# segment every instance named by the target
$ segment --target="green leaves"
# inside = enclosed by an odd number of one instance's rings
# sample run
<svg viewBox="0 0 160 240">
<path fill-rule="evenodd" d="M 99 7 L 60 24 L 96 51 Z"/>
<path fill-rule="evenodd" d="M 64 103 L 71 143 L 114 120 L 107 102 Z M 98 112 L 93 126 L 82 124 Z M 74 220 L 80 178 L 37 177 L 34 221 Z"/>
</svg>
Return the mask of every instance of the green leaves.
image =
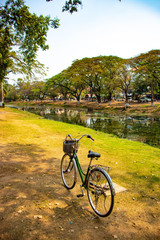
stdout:
<svg viewBox="0 0 160 240">
<path fill-rule="evenodd" d="M 149 91 L 153 94 L 159 91 L 160 83 L 160 50 L 153 50 L 149 52 L 132 59 L 123 59 L 116 56 L 102 56 L 90 58 L 84 58 L 81 60 L 75 60 L 70 67 L 58 75 L 54 77 L 49 80 L 57 86 L 59 86 L 62 95 L 62 90 L 66 89 L 66 94 L 64 95 L 70 94 L 79 99 L 83 91 L 91 96 L 96 96 L 98 102 L 100 103 L 101 99 L 111 101 L 114 95 L 118 93 L 124 93 L 126 100 L 126 104 L 128 101 L 128 94 L 133 92 L 136 96 Z"/>
<path fill-rule="evenodd" d="M 154 94 L 155 93 L 159 91 L 160 81 L 160 50 L 152 50 L 147 53 L 143 54 L 141 54 L 137 57 L 134 59 L 134 63 L 133 65 L 135 69 L 135 83 L 139 83 L 140 79 L 142 84 L 144 89 L 147 88 L 150 92 L 152 96 L 152 102 L 153 104 Z M 136 86 L 137 88 L 140 86 Z"/>
<path fill-rule="evenodd" d="M 47 37 L 47 33 L 50 27 L 53 28 L 57 28 L 59 25 L 59 18 L 52 19 L 48 16 L 44 17 L 43 15 L 38 16 L 34 13 L 30 13 L 28 6 L 26 6 L 22 0 L 7 0 L 4 6 L 0 8 L 0 50 L 1 56 L 0 61 L 0 81 L 4 81 L 3 80 L 8 73 L 8 72 L 14 69 L 19 69 L 20 63 L 22 67 L 21 70 L 23 69 L 29 73 L 35 65 L 37 54 L 38 49 L 46 50 L 50 47 L 46 43 Z M 13 55 L 13 49 L 14 51 L 14 58 Z"/>
<path fill-rule="evenodd" d="M 65 92 L 65 95 L 71 95 L 75 97 L 79 102 L 82 92 L 87 89 L 87 93 L 90 93 L 91 97 L 94 94 L 96 97 L 98 102 L 101 103 L 101 96 L 106 98 L 111 99 L 113 92 L 117 86 L 117 80 L 116 76 L 118 67 L 121 60 L 120 58 L 113 56 L 98 56 L 100 57 L 86 58 L 79 60 L 75 60 L 70 67 L 63 71 L 63 72 L 48 80 L 48 83 L 52 83 L 53 86 L 58 86 L 61 93 Z"/>
<path fill-rule="evenodd" d="M 78 0 L 68 0 L 70 1 L 66 1 L 65 4 L 62 9 L 63 12 L 66 11 L 70 12 L 72 15 L 73 12 L 77 12 L 78 10 L 78 8 L 81 4 L 82 6 L 82 1 Z"/>
<path fill-rule="evenodd" d="M 72 14 L 73 12 L 77 12 L 78 11 L 78 7 L 81 6 L 82 6 L 82 1 L 80 0 L 69 0 L 65 2 L 65 4 L 62 9 L 63 13 L 65 11 L 67 11 Z M 48 1 L 50 0 L 46 0 Z M 120 1 L 122 0 L 118 0 Z"/>
</svg>

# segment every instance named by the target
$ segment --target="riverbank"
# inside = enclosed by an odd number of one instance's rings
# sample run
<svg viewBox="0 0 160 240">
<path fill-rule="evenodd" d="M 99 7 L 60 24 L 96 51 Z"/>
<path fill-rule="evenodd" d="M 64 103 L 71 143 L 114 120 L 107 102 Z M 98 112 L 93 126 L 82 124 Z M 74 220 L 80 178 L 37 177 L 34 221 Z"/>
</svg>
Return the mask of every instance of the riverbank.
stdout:
<svg viewBox="0 0 160 240">
<path fill-rule="evenodd" d="M 98 104 L 97 102 L 93 102 L 85 101 L 84 100 L 79 103 L 76 102 L 78 101 L 31 101 L 21 102 L 23 101 L 15 102 L 8 103 L 11 104 L 22 105 L 26 106 L 26 105 L 30 106 L 29 105 L 35 106 L 33 105 L 46 105 L 58 107 L 64 107 L 81 108 L 85 108 L 91 110 L 102 110 L 110 114 L 118 114 L 139 115 L 149 115 L 160 116 L 160 102 L 154 102 L 154 106 L 151 106 L 151 103 L 143 103 L 131 102 L 129 103 L 129 107 L 127 108 L 124 107 L 125 105 L 124 101 L 112 101 L 110 106 L 108 103 L 104 103 Z"/>
<path fill-rule="evenodd" d="M 0 238 L 4 240 L 23 240 L 77 239 L 124 239 L 153 239 L 158 240 L 160 232 L 159 189 L 159 163 L 160 149 L 151 147 L 145 144 L 117 138 L 111 135 L 78 126 L 43 119 L 39 116 L 26 112 L 20 111 L 13 109 L 4 108 L 0 110 L 0 171 L 0 217 L 1 221 L 0 230 Z M 71 191 L 67 191 L 62 184 L 59 168 L 61 156 L 63 155 L 62 146 L 63 138 L 69 133 L 75 136 L 87 133 L 96 139 L 94 143 L 85 138 L 80 145 L 79 154 L 84 169 L 88 165 L 87 153 L 90 149 L 102 153 L 98 163 L 112 167 L 110 174 L 114 182 L 124 187 L 128 190 L 117 194 L 115 198 L 115 204 L 113 213 L 107 218 L 103 219 L 95 217 L 90 207 L 86 196 L 80 199 L 75 196 L 80 192 L 79 183 L 76 188 Z"/>
</svg>

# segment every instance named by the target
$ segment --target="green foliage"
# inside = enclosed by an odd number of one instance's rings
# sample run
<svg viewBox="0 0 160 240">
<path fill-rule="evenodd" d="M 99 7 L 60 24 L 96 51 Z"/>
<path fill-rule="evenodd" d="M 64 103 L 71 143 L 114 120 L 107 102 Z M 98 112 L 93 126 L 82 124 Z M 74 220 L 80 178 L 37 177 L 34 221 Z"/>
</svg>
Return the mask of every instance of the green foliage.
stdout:
<svg viewBox="0 0 160 240">
<path fill-rule="evenodd" d="M 62 9 L 63 12 L 66 11 L 70 12 L 72 15 L 73 12 L 77 12 L 78 11 L 78 7 L 81 6 L 82 6 L 82 1 L 80 0 L 69 0 L 65 2 L 65 4 Z M 119 0 L 120 2 L 122 1 L 120 0 Z M 49 1 L 51 0 L 46 0 Z"/>
<path fill-rule="evenodd" d="M 47 83 L 53 86 L 53 85 L 59 89 L 61 94 L 65 93 L 65 98 L 67 95 L 71 95 L 79 101 L 81 97 L 82 92 L 87 89 L 91 96 L 95 95 L 99 104 L 101 101 L 101 97 L 104 96 L 110 99 L 113 92 L 117 86 L 117 70 L 121 60 L 120 58 L 113 56 L 101 56 L 97 57 L 89 58 L 84 58 L 81 60 L 75 60 L 69 68 L 65 70 L 61 73 L 47 80 Z"/>
<path fill-rule="evenodd" d="M 155 94 L 158 90 L 159 92 L 160 76 L 160 50 L 152 50 L 147 53 L 139 55 L 138 57 L 134 59 L 134 64 L 135 72 L 134 70 L 136 82 L 137 82 L 140 80 L 147 89 L 148 86 L 148 90 L 151 91 L 152 98 L 152 102 L 153 104 L 154 96 L 154 92 Z"/>
<path fill-rule="evenodd" d="M 44 17 L 43 15 L 38 16 L 34 13 L 30 13 L 29 9 L 22 0 L 7 0 L 4 5 L 0 7 L 0 82 L 3 82 L 6 77 L 8 73 L 21 73 L 28 74 L 28 76 L 32 76 L 32 70 L 35 69 L 41 70 L 38 72 L 43 72 L 45 67 L 36 60 L 37 54 L 38 49 L 46 50 L 50 47 L 46 43 L 47 38 L 47 34 L 49 27 L 56 28 L 59 26 L 59 20 L 57 19 L 52 20 L 49 16 Z M 3 85 L 1 85 L 1 97 L 0 101 L 3 102 Z"/>
<path fill-rule="evenodd" d="M 130 91 L 131 91 L 138 96 L 152 88 L 153 88 L 152 93 L 159 91 L 160 79 L 160 57 L 159 50 L 154 50 L 144 54 L 142 54 L 136 58 L 132 59 L 123 59 L 116 56 L 102 56 L 90 58 L 84 58 L 81 60 L 75 60 L 69 68 L 65 70 L 61 73 L 47 80 L 47 83 L 55 87 L 56 87 L 57 91 L 65 96 L 65 98 L 70 95 L 74 96 L 79 102 L 81 96 L 84 91 L 90 94 L 91 97 L 96 96 L 98 102 L 100 103 L 103 96 L 104 101 L 105 100 L 111 101 L 114 94 L 119 91 L 125 93 L 126 103 L 128 103 L 128 95 Z"/>
<path fill-rule="evenodd" d="M 9 84 L 5 84 L 5 89 L 6 91 L 4 96 L 5 98 L 5 100 L 10 101 L 14 101 L 18 100 L 18 92 L 16 88 L 16 86 Z"/>
<path fill-rule="evenodd" d="M 109 101 L 111 101 L 113 95 L 116 90 L 119 86 L 118 81 L 118 70 L 121 65 L 122 61 L 122 59 L 118 57 L 114 56 L 107 56 L 109 57 L 105 57 L 104 62 L 104 71 L 103 76 L 105 79 L 105 83 L 104 90 L 105 98 Z"/>
<path fill-rule="evenodd" d="M 43 100 L 45 96 L 46 92 L 46 88 L 45 83 L 44 81 L 34 81 L 31 86 L 31 91 L 33 94 L 33 99 L 38 99 Z"/>
<path fill-rule="evenodd" d="M 128 103 L 128 91 L 129 93 L 131 83 L 133 79 L 132 73 L 131 60 L 123 60 L 120 65 L 117 73 L 118 75 L 117 74 L 119 85 L 119 86 L 122 92 L 124 92 L 125 96 L 125 101 L 127 105 Z"/>
<path fill-rule="evenodd" d="M 101 96 L 103 93 L 105 79 L 102 76 L 105 70 L 104 67 L 104 57 L 103 57 L 99 56 L 101 57 L 96 57 L 92 58 L 88 61 L 90 61 L 91 68 L 89 69 L 88 67 L 88 74 L 89 78 L 88 79 L 90 82 L 90 89 L 95 95 L 99 104 L 101 101 Z"/>
<path fill-rule="evenodd" d="M 63 12 L 66 11 L 70 12 L 72 15 L 73 12 L 77 12 L 78 10 L 78 6 L 82 5 L 82 1 L 78 0 L 68 0 L 70 1 L 66 1 L 65 4 L 62 9 Z"/>
<path fill-rule="evenodd" d="M 76 60 L 78 61 L 74 61 L 72 65 L 62 73 L 63 77 L 68 81 L 66 81 L 68 89 L 69 94 L 76 98 L 78 102 L 80 99 L 82 92 L 85 88 L 86 86 L 85 81 L 85 77 L 86 71 L 85 73 L 84 64 L 80 61 L 82 60 Z"/>
<path fill-rule="evenodd" d="M 24 4 L 24 1 L 20 0 L 7 0 L 4 5 L 0 9 L 0 53 L 0 81 L 3 81 L 7 74 L 12 71 L 14 72 L 18 70 L 20 66 L 22 71 L 27 68 L 29 72 L 35 64 L 38 49 L 46 50 L 49 46 L 46 43 L 47 37 L 47 33 L 50 27 L 58 28 L 59 24 L 59 20 L 57 19 L 52 20 L 49 16 L 44 17 L 43 15 L 37 16 L 34 12 L 33 14 L 29 12 L 29 8 Z"/>
<path fill-rule="evenodd" d="M 43 81 L 34 81 L 24 88 L 24 85 L 29 84 L 28 81 L 22 81 L 18 82 L 17 90 L 22 93 L 19 97 L 27 98 L 24 96 L 29 96 L 28 99 L 42 99 L 47 96 L 53 99 L 58 95 L 63 96 L 64 99 L 75 98 L 80 101 L 82 95 L 85 96 L 85 94 L 90 94 L 91 98 L 96 97 L 99 104 L 102 100 L 107 101 L 105 100 L 111 101 L 114 95 L 120 92 L 124 93 L 126 97 L 126 104 L 128 101 L 128 95 L 131 91 L 137 99 L 144 93 L 151 92 L 151 86 L 153 94 L 154 94 L 159 92 L 160 80 L 160 69 L 159 50 L 154 50 L 144 54 L 142 54 L 136 58 L 132 59 L 123 59 L 116 56 L 102 56 L 90 58 L 84 58 L 80 60 L 75 60 L 70 67 L 58 74 L 47 80 L 45 85 Z M 21 83 L 23 86 L 22 88 Z"/>
<path fill-rule="evenodd" d="M 68 80 L 69 79 L 66 79 L 62 71 L 62 73 L 56 75 L 46 81 L 47 90 L 48 89 L 49 89 L 54 93 L 55 91 L 64 96 L 64 98 L 67 98 L 67 95 L 71 92 L 69 91 L 70 87 L 69 89 L 70 84 Z"/>
<path fill-rule="evenodd" d="M 136 76 L 132 84 L 132 88 L 135 96 L 137 96 L 137 98 L 138 98 L 144 94 L 148 92 L 148 87 L 146 83 L 145 78 L 144 79 L 143 75 L 139 75 L 137 76 Z"/>
</svg>

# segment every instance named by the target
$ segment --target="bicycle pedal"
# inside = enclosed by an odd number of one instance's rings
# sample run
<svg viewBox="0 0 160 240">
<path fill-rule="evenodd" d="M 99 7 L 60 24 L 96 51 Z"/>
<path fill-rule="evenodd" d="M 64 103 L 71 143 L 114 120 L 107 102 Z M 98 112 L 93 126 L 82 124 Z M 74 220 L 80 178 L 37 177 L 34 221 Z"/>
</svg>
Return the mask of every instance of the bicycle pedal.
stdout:
<svg viewBox="0 0 160 240">
<path fill-rule="evenodd" d="M 79 197 L 83 197 L 85 195 L 83 194 L 79 194 L 77 195 L 78 199 Z"/>
</svg>

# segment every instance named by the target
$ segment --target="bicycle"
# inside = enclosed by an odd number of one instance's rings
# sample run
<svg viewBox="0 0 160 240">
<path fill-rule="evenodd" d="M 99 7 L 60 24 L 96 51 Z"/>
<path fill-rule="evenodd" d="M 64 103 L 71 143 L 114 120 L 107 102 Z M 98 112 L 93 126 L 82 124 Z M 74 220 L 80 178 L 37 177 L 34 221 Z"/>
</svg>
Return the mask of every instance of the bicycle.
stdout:
<svg viewBox="0 0 160 240">
<path fill-rule="evenodd" d="M 86 173 L 84 173 L 80 164 L 77 154 L 79 145 L 79 141 L 85 136 L 93 141 L 95 140 L 91 136 L 87 134 L 83 135 L 78 139 L 73 139 L 69 133 L 63 143 L 63 148 L 64 154 L 61 161 L 61 172 L 62 180 L 64 185 L 68 190 L 73 189 L 77 181 L 77 168 L 82 182 L 81 188 L 82 194 L 77 195 L 77 197 L 83 197 L 84 195 L 83 186 L 87 191 L 88 199 L 91 206 L 94 211 L 98 216 L 103 217 L 110 215 L 113 209 L 115 192 L 113 184 L 111 179 L 109 175 L 104 168 L 110 171 L 110 167 L 105 167 L 101 165 L 95 165 L 91 166 L 91 160 L 100 158 L 100 154 L 94 152 L 90 150 L 88 153 L 88 157 L 90 160 Z"/>
</svg>

